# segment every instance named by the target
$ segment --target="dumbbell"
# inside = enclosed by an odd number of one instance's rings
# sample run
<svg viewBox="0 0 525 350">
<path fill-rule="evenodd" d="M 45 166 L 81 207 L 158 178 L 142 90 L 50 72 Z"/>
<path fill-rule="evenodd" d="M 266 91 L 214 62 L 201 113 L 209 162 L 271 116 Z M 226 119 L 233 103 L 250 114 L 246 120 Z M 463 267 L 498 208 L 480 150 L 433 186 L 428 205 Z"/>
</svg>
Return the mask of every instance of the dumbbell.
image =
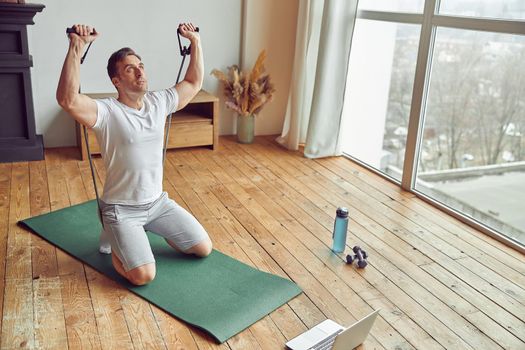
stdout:
<svg viewBox="0 0 525 350">
<path fill-rule="evenodd" d="M 347 264 L 351 264 L 355 261 L 357 260 L 357 266 L 360 268 L 364 268 L 368 265 L 366 260 L 368 257 L 367 253 L 358 246 L 354 246 L 352 250 L 356 254 L 352 257 L 353 256 L 349 254 L 346 258 Z"/>
</svg>

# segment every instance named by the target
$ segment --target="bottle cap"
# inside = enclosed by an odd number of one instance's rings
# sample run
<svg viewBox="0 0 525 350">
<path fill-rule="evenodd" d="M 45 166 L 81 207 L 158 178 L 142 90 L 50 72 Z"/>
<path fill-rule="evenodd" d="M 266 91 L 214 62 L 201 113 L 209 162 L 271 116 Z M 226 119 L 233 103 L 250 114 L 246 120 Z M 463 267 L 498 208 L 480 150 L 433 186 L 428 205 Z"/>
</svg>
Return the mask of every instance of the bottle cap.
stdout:
<svg viewBox="0 0 525 350">
<path fill-rule="evenodd" d="M 347 208 L 345 207 L 339 207 L 336 212 L 336 215 L 339 217 L 343 218 L 347 218 L 349 214 L 349 212 Z"/>
</svg>

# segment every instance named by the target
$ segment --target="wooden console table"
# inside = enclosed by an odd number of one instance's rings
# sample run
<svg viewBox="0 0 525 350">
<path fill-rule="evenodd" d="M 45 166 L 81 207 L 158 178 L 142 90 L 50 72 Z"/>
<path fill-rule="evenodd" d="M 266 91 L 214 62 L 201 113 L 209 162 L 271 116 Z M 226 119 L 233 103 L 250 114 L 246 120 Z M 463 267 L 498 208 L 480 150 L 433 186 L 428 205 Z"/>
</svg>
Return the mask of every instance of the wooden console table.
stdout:
<svg viewBox="0 0 525 350">
<path fill-rule="evenodd" d="M 172 114 L 172 120 L 167 149 L 199 146 L 210 146 L 215 150 L 218 144 L 219 98 L 205 91 L 201 90 L 186 107 Z M 87 158 L 87 152 L 84 139 L 84 134 L 80 124 L 76 123 L 77 144 L 83 161 Z M 88 140 L 91 154 L 100 154 L 100 149 L 93 131 L 88 128 Z M 95 99 L 109 97 L 117 97 L 117 93 L 92 93 L 87 95 Z"/>
</svg>

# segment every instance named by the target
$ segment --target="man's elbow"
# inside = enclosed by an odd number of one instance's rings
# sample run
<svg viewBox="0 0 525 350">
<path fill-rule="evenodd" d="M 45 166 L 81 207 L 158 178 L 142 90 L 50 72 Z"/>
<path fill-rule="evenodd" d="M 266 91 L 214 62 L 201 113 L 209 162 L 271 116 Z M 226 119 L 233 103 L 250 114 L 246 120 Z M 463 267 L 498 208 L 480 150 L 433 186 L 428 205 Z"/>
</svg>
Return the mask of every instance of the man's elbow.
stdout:
<svg viewBox="0 0 525 350">
<path fill-rule="evenodd" d="M 188 93 L 188 103 L 198 94 L 202 87 L 202 82 L 195 82 L 190 84 L 191 88 L 189 95 Z"/>
<path fill-rule="evenodd" d="M 202 88 L 203 83 L 202 79 L 197 79 L 195 80 L 190 82 L 190 86 L 192 87 L 193 95 L 196 95 Z"/>
<path fill-rule="evenodd" d="M 201 79 L 197 82 L 196 91 L 198 92 L 202 89 L 203 83 L 203 79 Z"/>
<path fill-rule="evenodd" d="M 68 111 L 72 108 L 74 103 L 74 99 L 57 93 L 56 98 L 57 102 L 64 110 Z"/>
<path fill-rule="evenodd" d="M 66 96 L 63 94 L 58 90 L 57 91 L 55 97 L 57 102 L 63 109 L 65 105 L 67 105 L 68 102 Z"/>
</svg>

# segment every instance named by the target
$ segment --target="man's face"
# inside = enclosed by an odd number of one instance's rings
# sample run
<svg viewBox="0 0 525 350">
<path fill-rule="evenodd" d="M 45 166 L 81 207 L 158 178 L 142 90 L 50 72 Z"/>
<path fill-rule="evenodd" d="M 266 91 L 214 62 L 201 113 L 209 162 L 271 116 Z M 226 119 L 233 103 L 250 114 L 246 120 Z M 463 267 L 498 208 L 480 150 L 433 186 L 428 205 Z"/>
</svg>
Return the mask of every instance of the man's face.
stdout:
<svg viewBox="0 0 525 350">
<path fill-rule="evenodd" d="M 112 78 L 112 82 L 119 91 L 139 93 L 143 93 L 147 92 L 147 80 L 143 64 L 137 56 L 129 55 L 116 64 L 117 71 L 117 75 Z"/>
</svg>

